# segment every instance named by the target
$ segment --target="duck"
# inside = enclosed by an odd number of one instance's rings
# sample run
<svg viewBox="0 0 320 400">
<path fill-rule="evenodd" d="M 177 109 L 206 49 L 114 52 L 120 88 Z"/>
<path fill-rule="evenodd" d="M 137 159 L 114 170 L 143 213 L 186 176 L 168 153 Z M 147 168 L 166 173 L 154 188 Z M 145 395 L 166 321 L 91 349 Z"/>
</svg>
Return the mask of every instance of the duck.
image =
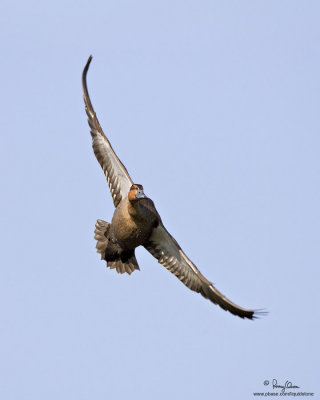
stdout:
<svg viewBox="0 0 320 400">
<path fill-rule="evenodd" d="M 121 274 L 125 273 L 130 274 L 140 269 L 135 254 L 135 248 L 142 246 L 156 258 L 158 262 L 179 279 L 189 289 L 200 294 L 211 302 L 234 315 L 244 319 L 254 320 L 262 311 L 243 308 L 235 304 L 225 296 L 208 280 L 204 276 L 195 265 L 187 256 L 173 236 L 167 231 L 153 202 L 145 193 L 142 185 L 134 183 L 124 165 L 118 157 L 101 127 L 91 102 L 87 86 L 87 74 L 93 56 L 90 56 L 83 70 L 82 77 L 83 98 L 92 140 L 93 152 L 103 171 L 106 178 L 115 208 L 111 223 L 98 219 L 95 226 L 95 237 L 97 251 L 110 269 L 114 269 Z"/>
</svg>

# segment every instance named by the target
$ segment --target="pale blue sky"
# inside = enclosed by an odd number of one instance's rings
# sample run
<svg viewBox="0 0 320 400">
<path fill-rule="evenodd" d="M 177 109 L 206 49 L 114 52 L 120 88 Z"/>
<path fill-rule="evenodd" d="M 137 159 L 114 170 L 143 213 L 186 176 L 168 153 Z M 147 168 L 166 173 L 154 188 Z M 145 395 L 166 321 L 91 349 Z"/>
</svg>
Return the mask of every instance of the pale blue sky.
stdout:
<svg viewBox="0 0 320 400">
<path fill-rule="evenodd" d="M 66 1 L 44 2 L 32 1 L 2 1 L 0 7 L 1 61 L 1 175 L 0 382 L 0 399 L 79 399 L 253 399 L 253 392 L 266 390 L 263 380 L 288 380 L 319 397 L 319 258 L 320 31 L 320 5 L 318 1 Z M 243 307 L 266 308 L 271 314 L 252 323 L 235 317 L 188 290 L 143 249 L 136 251 L 141 271 L 125 277 L 107 269 L 95 251 L 93 232 L 96 219 L 112 220 L 113 206 L 104 177 L 93 155 L 83 104 L 80 77 L 89 54 L 94 56 L 88 75 L 89 91 L 98 117 L 113 146 L 133 178 L 155 202 L 165 225 L 206 277 L 231 299 Z"/>
</svg>

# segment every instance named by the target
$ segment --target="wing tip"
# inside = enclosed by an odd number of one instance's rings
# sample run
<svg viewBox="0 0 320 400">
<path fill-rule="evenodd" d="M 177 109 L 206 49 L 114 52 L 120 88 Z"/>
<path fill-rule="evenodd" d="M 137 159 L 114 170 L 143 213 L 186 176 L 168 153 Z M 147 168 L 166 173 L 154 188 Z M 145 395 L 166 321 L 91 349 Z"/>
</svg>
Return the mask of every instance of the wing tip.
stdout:
<svg viewBox="0 0 320 400">
<path fill-rule="evenodd" d="M 82 77 L 82 81 L 84 92 L 86 92 L 87 95 L 86 79 L 86 76 L 91 62 L 93 57 L 91 56 L 93 55 L 90 55 L 85 66 L 83 70 Z"/>
<path fill-rule="evenodd" d="M 88 70 L 93 57 L 94 56 L 90 55 L 85 66 L 84 70 L 87 71 Z"/>
<path fill-rule="evenodd" d="M 270 313 L 264 309 L 256 309 L 258 310 L 253 310 L 251 315 L 251 317 L 246 317 L 245 315 L 245 318 L 247 318 L 251 320 L 259 319 L 260 318 L 264 316 L 266 316 Z"/>
<path fill-rule="evenodd" d="M 89 112 L 90 113 L 90 117 L 92 117 L 91 113 L 92 114 L 94 114 L 93 106 L 92 106 L 88 90 L 87 85 L 86 79 L 88 70 L 93 57 L 90 55 L 85 66 L 83 70 L 82 77 L 82 81 L 83 95 L 87 113 Z"/>
<path fill-rule="evenodd" d="M 88 59 L 84 68 L 84 71 L 87 71 L 88 70 L 93 57 L 91 54 L 88 58 Z"/>
</svg>

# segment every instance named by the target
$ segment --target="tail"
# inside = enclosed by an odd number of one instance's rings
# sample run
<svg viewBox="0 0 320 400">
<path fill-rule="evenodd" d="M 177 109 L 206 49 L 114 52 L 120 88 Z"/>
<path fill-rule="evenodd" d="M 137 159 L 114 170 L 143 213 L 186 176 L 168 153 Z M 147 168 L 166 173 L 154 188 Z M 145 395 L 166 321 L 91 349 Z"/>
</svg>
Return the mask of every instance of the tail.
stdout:
<svg viewBox="0 0 320 400">
<path fill-rule="evenodd" d="M 107 235 L 110 225 L 111 224 L 102 220 L 97 220 L 94 238 L 98 241 L 97 242 L 96 246 L 97 252 L 101 254 L 101 259 L 105 259 L 105 255 L 106 249 L 108 245 L 108 240 Z"/>
<path fill-rule="evenodd" d="M 132 252 L 122 252 L 120 247 L 118 245 L 114 245 L 108 238 L 108 232 L 110 227 L 110 223 L 102 220 L 97 220 L 94 238 L 97 240 L 96 249 L 97 247 L 97 252 L 101 254 L 101 259 L 107 261 L 107 266 L 111 269 L 116 269 L 117 272 L 122 274 L 126 272 L 130 275 L 135 269 L 139 270 L 139 266 L 134 253 L 134 249 Z"/>
<path fill-rule="evenodd" d="M 113 261 L 107 261 L 107 266 L 111 269 L 116 269 L 117 272 L 122 274 L 126 272 L 130 275 L 135 269 L 139 270 L 139 266 L 137 262 L 136 258 L 133 251 L 133 256 L 131 256 L 128 260 L 124 261 L 123 261 L 119 258 Z"/>
</svg>

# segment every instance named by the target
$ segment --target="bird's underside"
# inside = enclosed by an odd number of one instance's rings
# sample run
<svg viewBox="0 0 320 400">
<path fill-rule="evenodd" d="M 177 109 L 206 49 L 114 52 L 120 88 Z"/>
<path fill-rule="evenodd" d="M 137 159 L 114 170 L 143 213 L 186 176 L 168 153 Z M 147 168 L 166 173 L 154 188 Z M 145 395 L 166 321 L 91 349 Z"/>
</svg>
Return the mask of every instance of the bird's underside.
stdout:
<svg viewBox="0 0 320 400">
<path fill-rule="evenodd" d="M 94 237 L 97 241 L 97 252 L 101 254 L 101 258 L 107 262 L 107 266 L 111 269 L 115 269 L 119 273 L 126 273 L 130 274 L 136 269 L 140 269 L 134 253 L 134 250 L 124 251 L 121 248 L 117 243 L 113 243 L 109 240 L 110 236 L 108 235 L 110 228 L 110 224 L 107 222 L 99 219 L 96 224 L 95 235 Z"/>
<path fill-rule="evenodd" d="M 200 294 L 225 310 L 242 318 L 254 319 L 260 312 L 243 308 L 233 303 L 215 288 L 213 284 L 205 278 L 183 251 L 176 241 L 165 228 L 156 210 L 152 201 L 144 196 L 145 200 L 132 197 L 134 192 L 138 193 L 140 185 L 135 185 L 125 167 L 117 156 L 102 129 L 97 118 L 91 103 L 86 84 L 86 76 L 92 57 L 90 57 L 84 69 L 82 78 L 85 106 L 91 133 L 94 153 L 106 177 L 116 210 L 111 224 L 101 220 L 97 220 L 95 235 L 97 242 L 97 250 L 110 268 L 115 269 L 120 273 L 126 272 L 130 274 L 139 267 L 133 250 L 139 245 L 143 245 L 163 266 L 171 272 L 188 288 Z M 125 232 L 129 238 L 126 242 L 121 232 Z M 129 212 L 125 211 L 128 203 Z"/>
</svg>

